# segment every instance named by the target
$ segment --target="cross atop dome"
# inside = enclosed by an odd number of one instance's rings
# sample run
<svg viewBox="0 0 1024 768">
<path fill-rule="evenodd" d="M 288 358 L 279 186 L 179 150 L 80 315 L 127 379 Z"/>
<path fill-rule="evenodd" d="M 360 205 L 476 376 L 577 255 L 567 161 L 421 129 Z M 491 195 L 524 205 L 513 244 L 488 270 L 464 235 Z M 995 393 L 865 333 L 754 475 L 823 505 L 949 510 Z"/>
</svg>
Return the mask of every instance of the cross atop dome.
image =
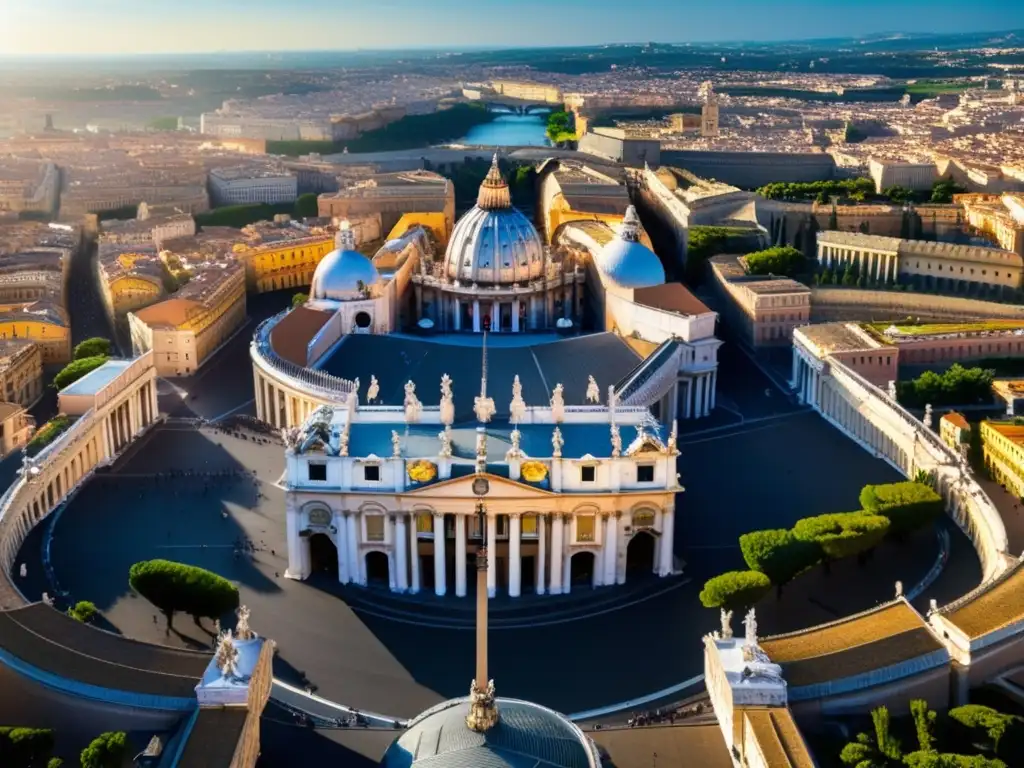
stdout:
<svg viewBox="0 0 1024 768">
<path fill-rule="evenodd" d="M 492 157 L 492 163 L 484 180 L 479 188 L 477 206 L 484 210 L 494 210 L 512 207 L 509 188 L 500 171 L 497 152 Z"/>
<path fill-rule="evenodd" d="M 639 231 L 640 221 L 634 205 L 629 205 L 626 210 L 622 222 L 620 234 L 621 239 L 630 242 L 639 242 L 640 238 Z"/>
</svg>

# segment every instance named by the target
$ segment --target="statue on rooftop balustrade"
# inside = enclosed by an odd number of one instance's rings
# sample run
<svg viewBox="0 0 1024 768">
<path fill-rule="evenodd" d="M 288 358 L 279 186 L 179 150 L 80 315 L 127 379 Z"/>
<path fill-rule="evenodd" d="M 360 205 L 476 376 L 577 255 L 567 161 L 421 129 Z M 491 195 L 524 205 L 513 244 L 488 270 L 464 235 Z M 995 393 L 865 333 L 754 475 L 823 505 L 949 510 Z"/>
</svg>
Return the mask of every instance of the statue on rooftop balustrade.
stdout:
<svg viewBox="0 0 1024 768">
<path fill-rule="evenodd" d="M 564 419 L 564 410 L 565 406 L 563 390 L 563 385 L 559 382 L 554 388 L 550 402 L 552 413 L 552 417 L 555 423 L 561 423 Z"/>
<path fill-rule="evenodd" d="M 586 394 L 587 402 L 593 404 L 599 404 L 600 400 L 600 390 L 596 381 L 593 375 L 589 375 L 588 378 L 588 384 Z"/>
<path fill-rule="evenodd" d="M 367 395 L 367 403 L 369 404 L 374 402 L 378 398 L 380 390 L 379 383 L 375 376 L 371 374 L 370 386 L 369 384 Z"/>
<path fill-rule="evenodd" d="M 404 387 L 405 395 L 404 403 L 405 411 L 405 421 L 408 423 L 414 423 L 419 421 L 422 413 L 422 405 L 415 393 L 415 383 L 410 379 Z"/>
</svg>

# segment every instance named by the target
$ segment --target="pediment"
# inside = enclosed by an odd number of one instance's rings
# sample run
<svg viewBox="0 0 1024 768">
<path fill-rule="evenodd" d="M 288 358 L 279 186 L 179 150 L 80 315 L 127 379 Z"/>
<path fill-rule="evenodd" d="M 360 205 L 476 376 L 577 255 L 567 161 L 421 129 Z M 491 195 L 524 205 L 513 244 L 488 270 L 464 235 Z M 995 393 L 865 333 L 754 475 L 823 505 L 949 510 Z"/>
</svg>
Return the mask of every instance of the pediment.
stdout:
<svg viewBox="0 0 1024 768">
<path fill-rule="evenodd" d="M 405 494 L 423 499 L 436 498 L 476 498 L 472 488 L 474 478 L 478 475 L 469 475 L 432 483 L 423 487 L 407 490 Z M 491 474 L 484 474 L 490 484 L 490 491 L 485 498 L 524 499 L 555 495 L 550 491 Z"/>
</svg>

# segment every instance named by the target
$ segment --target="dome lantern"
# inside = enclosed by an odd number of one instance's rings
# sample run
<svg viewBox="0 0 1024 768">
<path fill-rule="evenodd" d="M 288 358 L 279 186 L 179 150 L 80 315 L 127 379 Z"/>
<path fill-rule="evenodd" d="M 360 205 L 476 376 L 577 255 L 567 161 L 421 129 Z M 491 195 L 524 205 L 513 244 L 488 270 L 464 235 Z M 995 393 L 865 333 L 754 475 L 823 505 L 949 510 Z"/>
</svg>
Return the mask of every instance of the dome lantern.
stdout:
<svg viewBox="0 0 1024 768">
<path fill-rule="evenodd" d="M 635 289 L 651 287 L 664 284 L 666 279 L 664 268 L 658 256 L 640 241 L 640 222 L 635 207 L 631 205 L 627 208 L 617 235 L 605 245 L 597 255 L 595 261 L 602 274 L 612 282 L 623 288 Z"/>
<path fill-rule="evenodd" d="M 511 200 L 509 188 L 507 183 L 501 174 L 498 162 L 498 155 L 495 153 L 489 170 L 478 191 L 477 206 L 484 210 L 495 210 L 511 208 Z"/>
<path fill-rule="evenodd" d="M 327 254 L 318 264 L 314 273 L 310 289 L 310 299 L 318 300 L 346 301 L 367 298 L 367 290 L 380 281 L 380 275 L 370 259 L 356 250 L 355 234 L 347 222 L 343 222 L 335 238 L 336 249 Z"/>
</svg>

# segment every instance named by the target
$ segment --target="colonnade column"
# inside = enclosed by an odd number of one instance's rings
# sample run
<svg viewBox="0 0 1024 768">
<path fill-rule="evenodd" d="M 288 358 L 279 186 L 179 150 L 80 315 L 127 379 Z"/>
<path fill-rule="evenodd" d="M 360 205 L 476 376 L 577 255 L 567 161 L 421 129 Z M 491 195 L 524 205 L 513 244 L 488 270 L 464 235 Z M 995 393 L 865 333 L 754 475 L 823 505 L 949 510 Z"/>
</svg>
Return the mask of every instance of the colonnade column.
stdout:
<svg viewBox="0 0 1024 768">
<path fill-rule="evenodd" d="M 455 331 L 461 331 L 461 318 L 462 320 L 461 304 L 457 296 L 452 299 L 452 307 L 453 327 Z"/>
<path fill-rule="evenodd" d="M 487 520 L 487 560 L 488 562 L 487 579 L 488 597 L 494 597 L 496 593 L 496 541 L 497 515 L 490 515 Z"/>
<path fill-rule="evenodd" d="M 481 330 L 480 307 L 479 299 L 473 299 L 473 331 L 478 334 Z"/>
<path fill-rule="evenodd" d="M 516 297 L 512 303 L 511 331 L 516 333 L 520 332 L 520 300 Z"/>
<path fill-rule="evenodd" d="M 547 518 L 542 515 L 537 515 L 538 542 L 538 551 L 536 569 L 536 581 L 535 588 L 536 594 L 541 595 L 545 594 L 546 570 L 546 548 Z"/>
<path fill-rule="evenodd" d="M 396 519 L 394 545 L 396 554 L 397 588 L 402 591 L 406 591 L 408 588 L 407 567 L 406 558 L 409 546 L 406 530 L 406 522 L 404 514 L 399 514 Z"/>
<path fill-rule="evenodd" d="M 419 538 L 415 515 L 410 518 L 409 530 L 410 532 L 410 540 L 409 544 L 410 548 L 411 568 L 411 591 L 414 595 L 420 591 L 420 577 Z"/>
<path fill-rule="evenodd" d="M 433 517 L 434 537 L 434 570 L 435 592 L 436 596 L 444 596 L 446 592 L 446 567 L 445 546 L 444 513 L 434 513 Z"/>
<path fill-rule="evenodd" d="M 509 597 L 519 597 L 521 592 L 521 548 L 520 544 L 521 526 L 521 516 L 517 513 L 510 516 L 509 561 Z"/>
<path fill-rule="evenodd" d="M 457 515 L 455 519 L 456 525 L 456 536 L 455 540 L 456 554 L 456 578 L 455 593 L 457 597 L 465 597 L 467 592 L 467 556 L 466 525 L 466 516 L 462 515 Z"/>
<path fill-rule="evenodd" d="M 674 508 L 670 507 L 663 512 L 662 518 L 662 533 L 659 543 L 661 549 L 661 553 L 659 559 L 659 576 L 666 576 L 672 573 L 673 569 L 674 547 Z"/>
<path fill-rule="evenodd" d="M 159 417 L 159 408 L 158 404 L 156 380 L 155 379 L 149 382 L 149 394 L 151 402 L 151 417 L 154 422 Z"/>
<path fill-rule="evenodd" d="M 717 380 L 717 368 L 712 372 L 710 384 L 711 388 L 710 397 L 710 409 L 714 410 L 716 406 Z"/>
<path fill-rule="evenodd" d="M 562 594 L 563 527 L 563 520 L 561 515 L 556 513 L 552 520 L 552 535 L 550 559 L 551 563 L 550 572 L 550 594 Z"/>
<path fill-rule="evenodd" d="M 795 346 L 792 347 L 792 369 L 791 378 L 789 384 L 792 389 L 797 389 L 799 382 L 800 366 L 800 356 Z"/>
<path fill-rule="evenodd" d="M 391 552 L 387 555 L 388 565 L 388 576 L 389 590 L 394 592 L 399 590 L 397 575 L 398 567 L 397 568 L 398 546 L 393 546 Z M 395 515 L 389 514 L 384 517 L 385 531 L 385 535 L 384 542 L 397 542 L 396 525 Z"/>
</svg>

